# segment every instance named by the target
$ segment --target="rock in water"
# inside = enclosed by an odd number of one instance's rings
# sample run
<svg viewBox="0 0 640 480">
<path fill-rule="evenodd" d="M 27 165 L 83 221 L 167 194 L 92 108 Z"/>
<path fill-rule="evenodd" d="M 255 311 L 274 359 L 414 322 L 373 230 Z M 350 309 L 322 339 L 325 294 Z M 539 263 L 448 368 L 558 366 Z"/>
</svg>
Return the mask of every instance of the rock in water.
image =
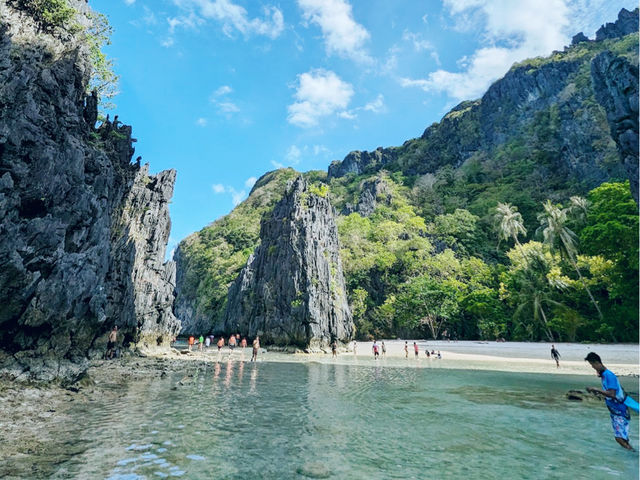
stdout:
<svg viewBox="0 0 640 480">
<path fill-rule="evenodd" d="M 131 163 L 132 149 L 131 127 L 107 120 L 96 129 L 97 97 L 85 94 L 91 70 L 89 49 L 82 35 L 59 28 L 43 29 L 17 2 L 0 2 L 0 369 L 14 377 L 48 380 L 59 377 L 75 377 L 86 366 L 88 356 L 103 354 L 111 325 L 117 324 L 126 343 L 161 343 L 167 341 L 180 327 L 172 312 L 175 267 L 163 262 L 170 225 L 168 206 L 176 174 L 172 169 L 150 177 L 147 166 Z M 86 25 L 88 8 L 84 0 L 72 0 L 69 4 L 78 10 L 77 21 Z"/>
<path fill-rule="evenodd" d="M 591 64 L 591 74 L 596 99 L 606 111 L 612 137 L 615 141 L 630 182 L 631 193 L 638 204 L 639 175 L 638 162 L 639 149 L 638 145 L 639 125 L 638 116 L 639 112 L 638 103 L 639 90 L 638 85 L 638 68 L 622 56 L 615 56 L 609 51 L 604 51 L 594 58 Z"/>
<path fill-rule="evenodd" d="M 230 289 L 222 329 L 229 333 L 237 331 L 250 337 L 259 334 L 266 344 L 293 345 L 312 350 L 328 346 L 333 339 L 346 343 L 353 336 L 353 322 L 346 296 L 346 291 L 342 269 L 334 210 L 327 197 L 312 192 L 301 175 L 287 186 L 287 191 L 270 216 L 262 221 L 260 234 L 261 242 Z"/>
</svg>

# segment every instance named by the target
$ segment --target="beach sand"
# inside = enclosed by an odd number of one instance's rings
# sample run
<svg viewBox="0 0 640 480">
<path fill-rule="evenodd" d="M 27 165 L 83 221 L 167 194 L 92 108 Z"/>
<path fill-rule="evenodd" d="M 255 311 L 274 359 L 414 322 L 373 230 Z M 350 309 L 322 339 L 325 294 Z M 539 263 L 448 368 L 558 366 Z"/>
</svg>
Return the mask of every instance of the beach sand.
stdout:
<svg viewBox="0 0 640 480">
<path fill-rule="evenodd" d="M 390 367 L 427 368 L 447 368 L 469 370 L 483 370 L 513 372 L 586 375 L 596 375 L 584 358 L 592 350 L 600 355 L 604 364 L 618 375 L 625 376 L 640 376 L 639 349 L 638 344 L 591 344 L 555 343 L 556 348 L 560 353 L 560 369 L 550 357 L 551 343 L 505 342 L 463 341 L 452 342 L 442 341 L 408 340 L 409 356 L 405 358 L 404 348 L 405 340 L 380 340 L 378 344 L 384 341 L 386 346 L 386 355 L 375 360 L 372 351 L 373 342 L 356 342 L 356 356 L 353 352 L 353 341 L 334 358 L 328 349 L 326 353 L 285 353 L 277 351 L 269 351 L 269 346 L 260 353 L 258 360 L 274 362 L 309 362 L 357 365 L 362 366 L 384 365 Z M 232 353 L 226 346 L 220 353 L 213 346 L 201 352 L 196 349 L 187 355 L 182 355 L 183 360 L 202 361 L 249 360 L 251 356 L 251 348 L 244 349 L 237 348 Z M 442 358 L 426 357 L 425 352 L 427 348 L 431 351 L 440 351 Z M 415 358 L 413 342 L 419 345 L 419 357 Z M 167 356 L 162 351 L 147 353 L 151 356 Z M 178 349 L 184 349 L 179 342 Z"/>
</svg>

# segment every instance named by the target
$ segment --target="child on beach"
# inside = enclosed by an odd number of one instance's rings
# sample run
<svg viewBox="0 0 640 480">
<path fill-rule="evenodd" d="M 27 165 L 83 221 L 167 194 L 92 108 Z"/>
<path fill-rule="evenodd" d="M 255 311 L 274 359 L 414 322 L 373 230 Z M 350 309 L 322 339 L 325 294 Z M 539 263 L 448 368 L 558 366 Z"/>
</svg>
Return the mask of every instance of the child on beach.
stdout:
<svg viewBox="0 0 640 480">
<path fill-rule="evenodd" d="M 382 356 L 386 356 L 386 346 L 383 340 L 381 343 Z"/>
<path fill-rule="evenodd" d="M 404 349 L 405 353 L 405 358 L 408 358 L 408 343 L 409 342 L 405 341 Z"/>
<path fill-rule="evenodd" d="M 419 354 L 419 350 L 418 346 L 416 342 L 413 343 L 414 349 L 414 353 L 416 358 L 418 358 Z"/>
<path fill-rule="evenodd" d="M 377 360 L 379 356 L 379 346 L 377 345 L 377 341 L 374 340 L 373 347 L 372 345 L 372 350 L 374 355 L 374 359 L 376 359 Z"/>
</svg>

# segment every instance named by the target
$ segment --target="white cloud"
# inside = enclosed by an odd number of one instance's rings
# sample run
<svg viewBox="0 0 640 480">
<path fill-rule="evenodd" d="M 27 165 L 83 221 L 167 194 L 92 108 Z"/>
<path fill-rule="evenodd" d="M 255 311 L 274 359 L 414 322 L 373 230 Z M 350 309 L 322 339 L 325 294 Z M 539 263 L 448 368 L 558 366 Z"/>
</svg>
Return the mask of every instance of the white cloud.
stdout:
<svg viewBox="0 0 640 480">
<path fill-rule="evenodd" d="M 370 111 L 374 113 L 379 113 L 385 111 L 384 97 L 381 93 L 377 95 L 376 99 L 366 104 L 363 108 L 366 111 Z"/>
<path fill-rule="evenodd" d="M 212 184 L 212 189 L 215 194 L 230 194 L 232 201 L 233 205 L 236 206 L 243 201 L 247 194 L 246 190 L 242 190 L 238 191 L 234 187 L 230 186 L 226 186 L 222 184 Z M 246 186 L 250 178 L 245 182 Z M 251 177 L 252 180 L 255 177 Z"/>
<path fill-rule="evenodd" d="M 201 117 L 196 120 L 196 125 L 202 127 L 203 127 L 207 126 L 207 122 L 208 123 L 206 118 Z"/>
<path fill-rule="evenodd" d="M 317 125 L 320 119 L 331 115 L 338 111 L 344 110 L 348 105 L 354 93 L 353 87 L 348 83 L 341 80 L 334 72 L 321 69 L 317 69 L 298 75 L 297 89 L 295 96 L 296 102 L 288 106 L 288 122 L 303 127 L 311 127 Z"/>
<path fill-rule="evenodd" d="M 171 47 L 174 43 L 174 39 L 172 37 L 168 37 L 161 41 L 161 45 L 166 48 L 167 48 Z"/>
<path fill-rule="evenodd" d="M 306 20 L 316 24 L 321 28 L 326 48 L 328 54 L 335 54 L 358 61 L 368 63 L 372 61 L 363 45 L 370 37 L 369 32 L 353 18 L 351 5 L 345 0 L 298 0 L 299 5 L 303 12 L 303 16 Z"/>
<path fill-rule="evenodd" d="M 136 0 L 124 0 L 125 3 L 129 6 L 133 5 L 134 4 Z"/>
<path fill-rule="evenodd" d="M 233 88 L 227 85 L 223 85 L 218 88 L 213 94 L 213 96 L 217 97 L 225 95 L 230 93 L 233 92 Z"/>
<path fill-rule="evenodd" d="M 286 153 L 285 158 L 289 163 L 295 165 L 299 163 L 300 162 L 300 158 L 302 154 L 301 150 L 295 145 L 291 145 L 293 146 L 290 146 Z"/>
<path fill-rule="evenodd" d="M 242 201 L 246 196 L 247 195 L 245 190 L 237 191 L 229 186 L 229 193 L 231 194 L 232 198 L 232 202 L 234 206 L 236 206 L 242 202 Z"/>
<path fill-rule="evenodd" d="M 263 8 L 264 18 L 249 18 L 247 10 L 243 7 L 234 3 L 230 0 L 172 0 L 175 4 L 184 10 L 193 14 L 197 14 L 201 18 L 218 21 L 222 24 L 223 33 L 231 37 L 236 31 L 245 36 L 254 35 L 263 35 L 272 38 L 277 38 L 284 29 L 284 19 L 281 10 L 273 6 L 267 6 Z"/>
<path fill-rule="evenodd" d="M 441 64 L 438 52 L 432 43 L 422 37 L 422 35 L 407 31 L 405 31 L 402 38 L 413 45 L 415 51 L 418 52 L 428 51 L 430 55 L 435 62 L 438 66 Z"/>
<path fill-rule="evenodd" d="M 257 178 L 252 176 L 247 179 L 244 184 L 246 188 L 252 188 L 255 183 L 256 183 L 257 179 Z"/>
<path fill-rule="evenodd" d="M 445 6 L 449 8 L 450 13 L 465 22 L 465 15 L 483 19 L 483 46 L 462 62 L 463 70 L 459 72 L 453 72 L 440 69 L 431 73 L 424 79 L 401 79 L 401 85 L 407 87 L 416 86 L 428 91 L 440 91 L 457 100 L 476 98 L 486 91 L 492 82 L 504 75 L 513 63 L 531 57 L 546 55 L 568 43 L 569 37 L 566 31 L 569 24 L 570 11 L 565 0 L 547 0 L 543 2 L 536 0 L 523 0 L 516 2 L 509 0 L 444 0 Z"/>
<path fill-rule="evenodd" d="M 217 105 L 219 112 L 224 113 L 230 114 L 231 113 L 236 113 L 240 111 L 239 107 L 235 104 L 232 102 L 218 102 Z"/>
</svg>

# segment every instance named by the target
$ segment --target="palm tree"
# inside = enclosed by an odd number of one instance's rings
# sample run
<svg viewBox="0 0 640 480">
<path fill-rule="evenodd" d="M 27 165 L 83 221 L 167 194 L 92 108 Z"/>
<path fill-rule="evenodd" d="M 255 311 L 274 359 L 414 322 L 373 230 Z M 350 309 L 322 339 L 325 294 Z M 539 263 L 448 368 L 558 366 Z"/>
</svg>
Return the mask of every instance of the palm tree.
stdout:
<svg viewBox="0 0 640 480">
<path fill-rule="evenodd" d="M 543 205 L 545 210 L 537 216 L 541 225 L 544 241 L 548 245 L 559 252 L 562 257 L 567 259 L 575 269 L 582 284 L 589 296 L 598 313 L 600 320 L 603 318 L 601 311 L 591 292 L 586 283 L 576 262 L 577 252 L 577 235 L 566 226 L 568 220 L 567 213 L 568 209 L 562 209 L 552 204 L 548 199 Z"/>
<path fill-rule="evenodd" d="M 512 238 L 522 252 L 522 246 L 518 239 L 518 235 L 522 234 L 526 236 L 527 232 L 526 228 L 524 226 L 521 214 L 517 211 L 517 207 L 513 206 L 508 203 L 497 203 L 495 218 L 499 224 L 498 231 L 500 239 L 506 240 Z"/>
</svg>

